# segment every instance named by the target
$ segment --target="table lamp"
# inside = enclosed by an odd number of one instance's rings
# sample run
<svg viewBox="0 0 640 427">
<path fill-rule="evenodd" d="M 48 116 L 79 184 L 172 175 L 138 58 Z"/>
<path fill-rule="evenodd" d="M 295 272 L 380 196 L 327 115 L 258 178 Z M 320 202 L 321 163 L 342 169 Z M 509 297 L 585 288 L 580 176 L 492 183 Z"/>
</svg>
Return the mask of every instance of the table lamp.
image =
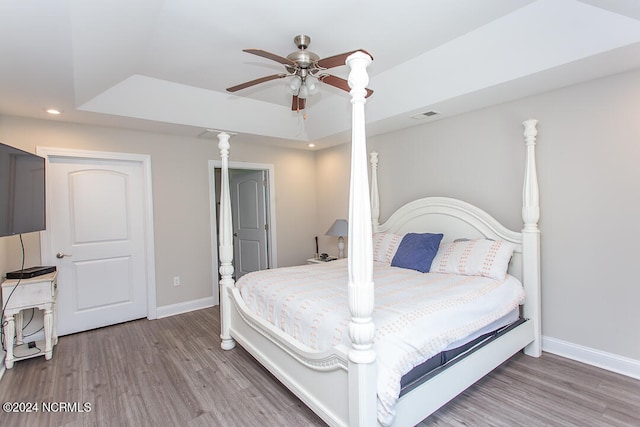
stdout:
<svg viewBox="0 0 640 427">
<path fill-rule="evenodd" d="M 339 253 L 338 257 L 343 259 L 344 255 L 344 236 L 348 236 L 348 224 L 347 220 L 341 219 L 337 219 L 329 229 L 326 233 L 326 235 L 331 236 L 338 236 L 338 245 Z"/>
</svg>

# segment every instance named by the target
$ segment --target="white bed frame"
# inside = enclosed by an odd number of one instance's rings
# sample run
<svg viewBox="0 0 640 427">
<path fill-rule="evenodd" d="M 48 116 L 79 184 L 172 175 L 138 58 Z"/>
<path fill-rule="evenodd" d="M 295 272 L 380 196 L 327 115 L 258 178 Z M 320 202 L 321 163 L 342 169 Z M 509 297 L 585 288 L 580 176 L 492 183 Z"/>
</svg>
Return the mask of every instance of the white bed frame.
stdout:
<svg viewBox="0 0 640 427">
<path fill-rule="evenodd" d="M 222 162 L 222 185 L 219 241 L 221 309 L 221 347 L 226 350 L 233 349 L 237 341 L 330 426 L 378 426 L 376 415 L 376 355 L 372 348 L 375 329 L 371 316 L 374 304 L 372 245 L 372 231 L 401 233 L 410 232 L 443 232 L 447 241 L 460 238 L 486 237 L 514 242 L 517 246 L 509 271 L 525 285 L 526 302 L 522 309 L 527 321 L 422 384 L 399 398 L 394 426 L 411 426 L 418 423 L 524 347 L 525 354 L 537 357 L 541 354 L 540 319 L 539 209 L 539 201 L 535 159 L 536 120 L 525 120 L 526 161 L 522 212 L 524 226 L 521 232 L 510 231 L 481 209 L 461 201 L 442 197 L 420 199 L 403 206 L 383 224 L 379 224 L 379 203 L 377 179 L 378 154 L 371 153 L 371 200 L 369 194 L 364 107 L 368 77 L 366 69 L 372 59 L 367 53 L 356 52 L 347 59 L 352 100 L 352 141 L 348 257 L 349 279 L 349 305 L 352 317 L 349 330 L 352 343 L 351 347 L 339 346 L 323 352 L 305 352 L 292 338 L 252 314 L 247 308 L 234 284 L 232 260 L 233 256 L 231 214 L 228 180 L 229 135 L 224 132 L 218 135 Z"/>
</svg>

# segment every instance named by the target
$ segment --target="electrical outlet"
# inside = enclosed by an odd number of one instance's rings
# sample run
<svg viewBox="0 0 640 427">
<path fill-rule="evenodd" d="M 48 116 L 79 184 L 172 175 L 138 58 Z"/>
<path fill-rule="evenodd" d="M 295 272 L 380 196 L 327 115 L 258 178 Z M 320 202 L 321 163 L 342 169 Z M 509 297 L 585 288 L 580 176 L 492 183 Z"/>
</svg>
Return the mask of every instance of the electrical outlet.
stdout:
<svg viewBox="0 0 640 427">
<path fill-rule="evenodd" d="M 173 279 L 173 285 L 176 286 L 180 286 L 181 284 L 180 276 L 174 276 Z"/>
</svg>

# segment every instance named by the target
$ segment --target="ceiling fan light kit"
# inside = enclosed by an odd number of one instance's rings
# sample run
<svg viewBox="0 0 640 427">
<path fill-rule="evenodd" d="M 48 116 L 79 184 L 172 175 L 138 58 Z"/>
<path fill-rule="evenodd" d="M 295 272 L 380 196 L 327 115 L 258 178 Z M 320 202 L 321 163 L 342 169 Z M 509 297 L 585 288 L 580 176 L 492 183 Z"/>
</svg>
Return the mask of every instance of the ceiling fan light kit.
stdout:
<svg viewBox="0 0 640 427">
<path fill-rule="evenodd" d="M 306 35 L 299 35 L 294 38 L 294 43 L 299 49 L 285 57 L 259 49 L 246 49 L 242 51 L 275 61 L 283 65 L 287 72 L 263 77 L 227 88 L 228 92 L 235 92 L 265 82 L 286 77 L 292 77 L 287 84 L 293 96 L 292 101 L 292 111 L 299 111 L 305 109 L 307 98 L 318 92 L 319 81 L 347 92 L 350 90 L 347 80 L 324 72 L 328 69 L 344 65 L 347 57 L 357 51 L 352 51 L 321 59 L 318 55 L 307 49 L 312 39 Z M 367 97 L 373 93 L 371 89 L 367 89 Z"/>
</svg>

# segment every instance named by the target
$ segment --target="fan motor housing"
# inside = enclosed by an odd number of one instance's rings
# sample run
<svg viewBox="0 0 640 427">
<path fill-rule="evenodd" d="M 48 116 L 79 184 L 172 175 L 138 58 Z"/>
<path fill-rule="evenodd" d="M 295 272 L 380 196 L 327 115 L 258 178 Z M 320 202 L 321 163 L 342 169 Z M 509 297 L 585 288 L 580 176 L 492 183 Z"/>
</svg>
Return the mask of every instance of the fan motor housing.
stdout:
<svg viewBox="0 0 640 427">
<path fill-rule="evenodd" d="M 310 67 L 317 62 L 321 58 L 316 54 L 306 50 L 309 45 L 312 39 L 306 35 L 302 34 L 294 37 L 294 43 L 298 48 L 299 50 L 288 55 L 287 58 L 292 61 L 296 62 L 299 68 L 305 69 Z"/>
<path fill-rule="evenodd" d="M 308 68 L 315 63 L 320 59 L 318 55 L 312 52 L 305 50 L 300 50 L 292 53 L 287 56 L 287 58 L 297 63 L 300 68 Z"/>
</svg>

